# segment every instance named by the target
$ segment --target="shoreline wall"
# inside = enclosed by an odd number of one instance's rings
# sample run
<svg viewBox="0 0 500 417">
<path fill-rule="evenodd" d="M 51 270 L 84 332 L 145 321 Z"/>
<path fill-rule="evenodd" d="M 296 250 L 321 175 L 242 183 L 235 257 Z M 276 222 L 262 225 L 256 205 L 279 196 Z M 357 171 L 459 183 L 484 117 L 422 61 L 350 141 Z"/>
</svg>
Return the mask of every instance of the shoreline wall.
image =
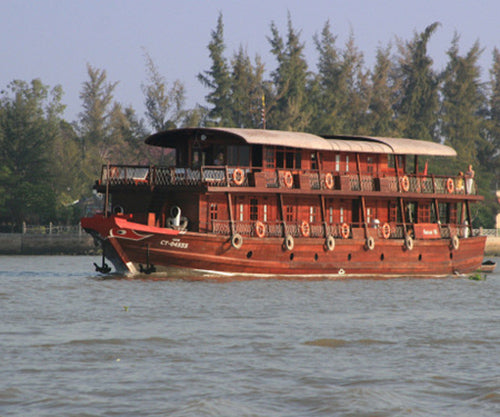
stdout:
<svg viewBox="0 0 500 417">
<path fill-rule="evenodd" d="M 86 233 L 68 234 L 38 234 L 4 233 L 0 233 L 0 255 L 83 255 L 94 254 L 98 251 L 91 236 Z"/>
<path fill-rule="evenodd" d="M 98 249 L 95 245 L 92 237 L 86 233 L 66 234 L 40 234 L 0 233 L 0 255 L 85 255 L 98 253 Z M 485 256 L 500 256 L 500 237 L 488 236 L 485 249 Z"/>
</svg>

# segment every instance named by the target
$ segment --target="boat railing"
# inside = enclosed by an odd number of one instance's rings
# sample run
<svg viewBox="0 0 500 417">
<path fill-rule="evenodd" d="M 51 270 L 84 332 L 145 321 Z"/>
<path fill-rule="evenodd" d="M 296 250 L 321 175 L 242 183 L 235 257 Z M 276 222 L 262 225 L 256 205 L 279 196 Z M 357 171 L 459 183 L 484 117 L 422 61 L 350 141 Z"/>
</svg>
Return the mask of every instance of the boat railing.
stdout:
<svg viewBox="0 0 500 417">
<path fill-rule="evenodd" d="M 102 168 L 100 185 L 125 186 L 145 186 L 156 187 L 179 186 L 243 187 L 316 190 L 337 190 L 355 192 L 363 191 L 400 193 L 445 194 L 456 195 L 477 194 L 475 179 L 461 176 L 445 176 L 414 174 L 391 175 L 387 174 L 377 175 L 365 173 L 343 173 L 314 170 L 302 170 L 294 171 L 283 169 L 268 169 L 244 167 L 216 166 L 203 166 L 199 168 L 186 168 L 153 166 L 107 165 Z"/>
<path fill-rule="evenodd" d="M 249 237 L 284 237 L 288 235 L 297 238 L 303 237 L 322 238 L 330 235 L 337 239 L 347 239 L 363 237 L 367 235 L 381 239 L 403 239 L 407 236 L 418 239 L 415 233 L 415 228 L 413 224 L 408 224 L 389 222 L 383 224 L 377 223 L 364 224 L 359 222 L 355 223 L 333 223 L 298 221 L 289 222 L 275 221 L 268 222 L 260 221 L 232 221 L 232 225 L 229 220 L 211 220 L 205 225 L 205 230 L 215 234 L 230 236 L 234 233 Z M 439 234 L 434 238 L 450 239 L 454 236 L 461 238 L 471 237 L 469 225 L 451 224 L 438 224 Z M 479 235 L 479 231 L 474 231 L 474 236 Z"/>
</svg>

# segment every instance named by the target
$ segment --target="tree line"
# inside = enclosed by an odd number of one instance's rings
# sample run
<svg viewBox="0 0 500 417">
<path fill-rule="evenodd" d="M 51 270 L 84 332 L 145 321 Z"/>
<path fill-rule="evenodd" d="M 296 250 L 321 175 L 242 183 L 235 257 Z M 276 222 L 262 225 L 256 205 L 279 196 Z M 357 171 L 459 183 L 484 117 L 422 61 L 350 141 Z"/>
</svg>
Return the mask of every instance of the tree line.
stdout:
<svg viewBox="0 0 500 417">
<path fill-rule="evenodd" d="M 466 53 L 459 50 L 459 36 L 455 35 L 447 52 L 447 64 L 441 72 L 436 70 L 427 49 L 429 41 L 440 26 L 437 22 L 414 34 L 411 40 L 396 39 L 394 44 L 377 48 L 374 66 L 368 69 L 351 33 L 345 45 L 340 45 L 328 20 L 312 40 L 318 56 L 314 71 L 305 58 L 305 43 L 289 16 L 284 34 L 272 21 L 267 39 L 276 65 L 268 72 L 260 56 L 250 57 L 242 45 L 228 57 L 224 36 L 223 17 L 220 13 L 207 45 L 211 67 L 198 73 L 198 79 L 207 90 L 206 103 L 187 110 L 185 105 L 186 91 L 181 79 L 170 83 L 160 72 L 149 54 L 144 50 L 146 81 L 141 85 L 145 107 L 144 117 L 139 116 L 136 111 L 115 101 L 113 94 L 118 82 L 109 82 L 105 70 L 87 65 L 88 78 L 82 85 L 80 94 L 81 110 L 76 121 L 64 120 L 63 88 L 59 85 L 52 88 L 37 78 L 31 81 L 13 80 L 0 93 L 0 224 L 3 229 L 17 230 L 24 221 L 32 223 L 76 223 L 81 214 L 81 208 L 75 203 L 91 195 L 91 185 L 99 177 L 102 164 L 166 164 L 169 157 L 160 150 L 146 147 L 142 142 L 149 133 L 170 128 L 192 126 L 222 126 L 304 131 L 319 134 L 352 134 L 423 139 L 448 144 L 457 150 L 458 158 L 448 161 L 429 161 L 435 172 L 463 171 L 467 164 L 475 166 L 480 192 L 487 197 L 475 212 L 476 226 L 493 227 L 497 207 L 494 194 L 499 177 L 500 139 L 500 51 L 495 48 L 487 82 L 482 80 L 479 59 L 483 51 L 478 40 Z"/>
</svg>

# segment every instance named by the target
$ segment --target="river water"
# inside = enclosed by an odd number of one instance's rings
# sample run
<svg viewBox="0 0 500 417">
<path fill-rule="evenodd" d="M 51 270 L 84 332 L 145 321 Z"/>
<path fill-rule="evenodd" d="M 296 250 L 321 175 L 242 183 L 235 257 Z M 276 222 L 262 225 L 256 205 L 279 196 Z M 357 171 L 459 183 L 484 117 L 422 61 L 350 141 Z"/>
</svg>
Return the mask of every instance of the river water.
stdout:
<svg viewBox="0 0 500 417">
<path fill-rule="evenodd" d="M 298 281 L 268 280 L 217 282 L 180 280 L 160 280 L 104 279 L 94 272 L 92 263 L 100 260 L 95 257 L 0 257 L 0 416 L 215 416 L 301 417 L 306 416 L 500 416 L 500 269 L 479 282 L 465 277 L 443 279 L 349 280 Z"/>
</svg>

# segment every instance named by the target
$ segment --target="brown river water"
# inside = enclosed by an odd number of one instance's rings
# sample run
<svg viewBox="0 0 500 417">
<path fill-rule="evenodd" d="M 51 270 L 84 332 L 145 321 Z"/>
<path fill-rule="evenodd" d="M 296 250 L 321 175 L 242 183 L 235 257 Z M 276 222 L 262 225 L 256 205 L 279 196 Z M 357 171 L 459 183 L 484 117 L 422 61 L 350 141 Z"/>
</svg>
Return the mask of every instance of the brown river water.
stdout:
<svg viewBox="0 0 500 417">
<path fill-rule="evenodd" d="M 280 280 L 257 280 L 226 282 L 191 281 L 182 279 L 146 280 L 101 277 L 93 271 L 93 262 L 101 262 L 98 257 L 78 256 L 1 256 L 0 267 L 0 416 L 174 416 L 286 417 L 321 416 L 500 416 L 500 268 L 479 282 L 468 277 L 429 279 L 288 281 Z"/>
</svg>

